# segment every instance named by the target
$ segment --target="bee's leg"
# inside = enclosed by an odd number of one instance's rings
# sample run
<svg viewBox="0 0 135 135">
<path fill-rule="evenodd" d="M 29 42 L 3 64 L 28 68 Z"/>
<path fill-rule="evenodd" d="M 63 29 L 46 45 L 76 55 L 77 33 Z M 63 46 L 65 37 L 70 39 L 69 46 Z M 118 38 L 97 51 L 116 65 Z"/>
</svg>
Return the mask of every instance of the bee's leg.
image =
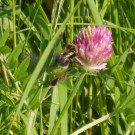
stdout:
<svg viewBox="0 0 135 135">
<path fill-rule="evenodd" d="M 70 59 L 69 64 L 70 62 L 71 67 L 73 63 L 73 59 Z"/>
</svg>

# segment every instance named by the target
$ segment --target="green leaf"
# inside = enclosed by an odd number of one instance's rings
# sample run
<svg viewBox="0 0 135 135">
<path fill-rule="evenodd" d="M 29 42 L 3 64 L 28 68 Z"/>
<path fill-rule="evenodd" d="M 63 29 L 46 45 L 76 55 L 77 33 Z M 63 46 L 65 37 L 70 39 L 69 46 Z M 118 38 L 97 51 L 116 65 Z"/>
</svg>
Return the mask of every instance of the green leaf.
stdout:
<svg viewBox="0 0 135 135">
<path fill-rule="evenodd" d="M 35 111 L 32 111 L 32 110 L 28 112 L 27 115 L 24 115 L 24 114 L 20 112 L 20 115 L 25 125 L 26 129 L 24 130 L 28 133 L 23 133 L 29 135 L 31 134 L 32 135 L 38 135 L 36 129 L 34 127 L 34 123 L 35 125 L 34 119 L 36 116 L 36 115 Z"/>
<path fill-rule="evenodd" d="M 132 114 L 128 115 L 126 119 L 130 122 L 135 121 L 135 114 Z"/>
<path fill-rule="evenodd" d="M 50 132 L 55 124 L 55 123 L 58 113 L 57 113 L 59 109 L 59 100 L 58 91 L 58 87 L 56 86 L 54 87 L 53 88 L 52 99 L 50 113 L 49 124 L 49 128 L 48 133 L 50 133 Z"/>
<path fill-rule="evenodd" d="M 14 68 L 18 66 L 18 59 L 14 58 L 16 57 L 11 57 L 10 62 L 8 62 L 9 68 L 13 69 Z"/>
<path fill-rule="evenodd" d="M 64 88 L 72 90 L 73 87 L 70 79 L 66 79 L 66 80 L 60 82 L 60 83 Z"/>
<path fill-rule="evenodd" d="M 39 99 L 35 99 L 35 101 L 34 99 L 30 106 L 32 110 L 39 108 L 40 104 L 40 103 Z"/>
<path fill-rule="evenodd" d="M 134 62 L 131 70 L 132 72 L 132 74 L 129 74 L 133 77 L 135 77 L 135 69 L 134 71 L 135 67 L 135 62 Z"/>
<path fill-rule="evenodd" d="M 10 6 L 5 6 L 5 7 L 0 9 L 0 15 L 1 19 L 2 17 L 6 17 L 12 14 L 13 8 Z M 16 12 L 14 13 L 19 14 L 21 10 L 19 9 L 21 9 L 19 5 L 16 5 L 15 10 Z"/>
<path fill-rule="evenodd" d="M 6 5 L 10 5 L 11 1 L 9 0 L 2 0 L 0 1 Z"/>
<path fill-rule="evenodd" d="M 28 6 L 30 15 L 33 20 L 35 16 L 34 24 L 35 23 L 38 27 L 39 31 L 41 31 L 45 39 L 49 39 L 50 33 L 51 33 L 47 23 L 45 21 L 43 17 L 39 14 L 37 14 L 37 9 L 33 8 L 34 7 L 30 5 Z"/>
<path fill-rule="evenodd" d="M 30 62 L 30 58 L 28 56 L 27 58 L 23 60 L 16 71 L 15 70 L 14 77 L 18 80 L 24 79 L 27 75 L 28 75 L 27 70 L 28 67 Z"/>
<path fill-rule="evenodd" d="M 2 100 L 8 104 L 8 105 L 13 106 L 14 106 L 14 104 L 12 100 L 11 101 L 10 96 L 9 98 L 7 94 L 6 96 L 3 92 L 0 92 L 0 96 L 1 100 Z"/>
<path fill-rule="evenodd" d="M 9 66 L 11 69 L 16 67 L 18 63 L 18 57 L 22 51 L 23 47 L 23 44 L 18 44 L 14 50 L 13 51 L 8 58 L 8 61 L 7 62 Z"/>
<path fill-rule="evenodd" d="M 0 39 L 0 48 L 4 45 L 7 40 L 9 36 L 9 30 L 8 29 L 6 30 L 5 31 Z"/>
<path fill-rule="evenodd" d="M 64 85 L 60 84 L 58 86 L 59 93 L 59 97 L 60 111 L 62 111 L 66 103 L 68 98 L 67 99 L 68 91 L 67 89 Z M 68 134 L 68 111 L 66 111 L 62 119 L 61 124 L 61 134 L 66 135 Z"/>
<path fill-rule="evenodd" d="M 11 52 L 11 49 L 7 46 L 2 46 L 0 49 L 0 53 L 7 54 Z"/>
<path fill-rule="evenodd" d="M 94 19 L 97 24 L 102 24 L 102 20 L 98 11 L 95 3 L 94 0 L 87 0 L 88 6 L 92 14 Z"/>
<path fill-rule="evenodd" d="M 127 114 L 132 113 L 135 111 L 135 107 L 134 109 L 135 103 L 135 88 L 134 90 L 135 87 L 133 78 L 132 80 L 131 78 L 128 82 L 127 91 L 126 92 L 128 93 L 122 93 L 121 96 L 122 101 L 121 99 L 121 103 L 120 108 L 126 112 Z M 123 95 L 123 99 L 122 99 L 122 95 Z"/>
<path fill-rule="evenodd" d="M 115 81 L 111 79 L 107 79 L 107 83 L 106 81 L 108 87 L 111 89 L 115 88 Z"/>
<path fill-rule="evenodd" d="M 40 89 L 38 90 L 33 89 L 29 95 L 28 99 L 29 101 L 29 108 L 33 109 L 33 110 L 37 108 L 39 108 L 40 104 L 40 102 L 41 90 Z"/>
</svg>

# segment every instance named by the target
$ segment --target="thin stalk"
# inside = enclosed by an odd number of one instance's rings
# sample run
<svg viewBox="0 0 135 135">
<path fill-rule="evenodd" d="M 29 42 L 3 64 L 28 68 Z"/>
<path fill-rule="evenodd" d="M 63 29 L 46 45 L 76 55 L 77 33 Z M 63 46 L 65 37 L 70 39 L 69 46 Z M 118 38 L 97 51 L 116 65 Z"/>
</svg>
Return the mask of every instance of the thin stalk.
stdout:
<svg viewBox="0 0 135 135">
<path fill-rule="evenodd" d="M 3 59 L 3 55 L 1 53 L 0 58 L 1 63 L 2 61 L 2 69 L 5 81 L 9 89 L 9 81 L 6 69 L 5 65 L 3 64 L 4 60 Z"/>
<path fill-rule="evenodd" d="M 93 103 L 92 102 L 93 88 L 92 81 L 92 77 L 90 75 L 90 81 L 89 94 L 89 104 Z M 92 107 L 90 107 L 88 111 L 88 115 L 90 123 L 92 120 Z M 89 135 L 92 135 L 92 128 L 90 128 L 89 131 Z"/>
<path fill-rule="evenodd" d="M 100 81 L 97 77 L 96 82 L 97 88 L 100 90 L 101 89 L 101 92 L 99 96 L 99 101 L 100 111 L 99 109 L 101 117 L 105 116 L 107 113 L 106 97 L 106 90 L 104 87 L 102 90 L 100 85 L 102 84 L 101 83 Z M 102 123 L 101 124 L 101 131 L 102 135 L 109 135 L 109 130 L 107 121 L 106 121 Z"/>
<path fill-rule="evenodd" d="M 42 111 L 42 105 L 40 103 L 40 135 L 43 135 L 43 121 L 42 118 L 43 120 Z"/>
<path fill-rule="evenodd" d="M 73 132 L 73 118 L 76 118 L 72 116 L 74 115 L 72 114 L 73 112 L 73 105 L 71 103 L 69 110 L 69 118 L 70 116 L 69 121 L 70 125 L 69 130 L 70 133 Z"/>
<path fill-rule="evenodd" d="M 70 26 L 72 27 L 70 29 L 71 31 L 70 36 L 71 34 L 70 39 L 72 41 L 73 41 L 74 33 L 74 14 L 71 18 L 70 24 L 71 22 Z M 71 10 L 69 11 L 73 12 L 74 8 L 74 0 L 71 0 Z"/>
<path fill-rule="evenodd" d="M 15 9 L 16 3 L 15 5 L 15 0 L 13 0 L 12 4 L 13 6 L 12 5 L 13 9 L 13 27 L 14 39 L 14 49 L 16 46 L 16 22 Z"/>
</svg>

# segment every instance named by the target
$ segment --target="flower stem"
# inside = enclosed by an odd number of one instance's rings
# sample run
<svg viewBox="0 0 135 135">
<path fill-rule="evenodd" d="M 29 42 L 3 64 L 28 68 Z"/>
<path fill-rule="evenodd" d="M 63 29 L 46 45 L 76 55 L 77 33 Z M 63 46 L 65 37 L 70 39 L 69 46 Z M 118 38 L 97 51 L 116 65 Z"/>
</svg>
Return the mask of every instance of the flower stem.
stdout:
<svg viewBox="0 0 135 135">
<path fill-rule="evenodd" d="M 97 79 L 96 83 L 99 90 L 102 90 L 100 91 L 99 100 L 99 105 L 100 111 L 99 109 L 100 113 L 101 118 L 102 117 L 106 115 L 107 113 L 106 97 L 106 89 L 105 88 L 101 88 L 101 83 L 99 79 L 97 77 Z M 103 121 L 105 122 L 101 123 L 101 129 L 102 135 L 109 135 L 109 132 L 108 125 L 107 121 Z"/>
<path fill-rule="evenodd" d="M 93 92 L 92 94 L 93 91 L 92 78 L 90 75 L 90 81 L 89 94 L 89 104 L 93 103 L 92 102 L 92 98 Z M 90 106 L 88 113 L 89 120 L 91 123 L 92 119 L 92 107 Z M 89 131 L 89 135 L 92 135 L 92 128 L 90 128 Z"/>
</svg>

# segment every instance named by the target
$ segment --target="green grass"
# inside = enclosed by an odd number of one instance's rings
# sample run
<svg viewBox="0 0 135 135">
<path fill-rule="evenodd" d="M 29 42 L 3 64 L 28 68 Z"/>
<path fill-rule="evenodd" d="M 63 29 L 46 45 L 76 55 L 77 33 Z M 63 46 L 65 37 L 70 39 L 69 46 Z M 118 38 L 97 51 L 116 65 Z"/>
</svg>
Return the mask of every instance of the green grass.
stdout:
<svg viewBox="0 0 135 135">
<path fill-rule="evenodd" d="M 123 1 L 103 0 L 96 1 L 92 0 L 61 0 L 57 1 L 49 0 L 31 0 L 21 1 L 2 0 L 0 3 L 0 26 L 1 30 L 0 35 L 0 102 L 0 135 L 47 135 L 45 134 L 52 135 L 79 135 L 134 135 L 135 133 L 135 112 L 134 105 L 135 107 L 135 44 L 134 40 L 135 36 L 135 18 L 134 16 L 135 4 L 134 0 Z M 62 68 L 58 68 L 54 61 L 55 55 L 63 49 L 66 44 L 73 42 L 74 37 L 81 28 L 86 26 L 101 25 L 101 24 L 106 26 L 112 31 L 113 37 L 113 55 L 108 61 L 108 69 L 95 74 L 83 72 L 81 65 L 79 66 L 74 62 L 70 66 L 66 72 L 67 76 L 66 79 L 63 74 L 66 70 L 62 71 Z M 55 87 L 51 85 L 52 81 L 60 75 L 61 79 Z"/>
</svg>

